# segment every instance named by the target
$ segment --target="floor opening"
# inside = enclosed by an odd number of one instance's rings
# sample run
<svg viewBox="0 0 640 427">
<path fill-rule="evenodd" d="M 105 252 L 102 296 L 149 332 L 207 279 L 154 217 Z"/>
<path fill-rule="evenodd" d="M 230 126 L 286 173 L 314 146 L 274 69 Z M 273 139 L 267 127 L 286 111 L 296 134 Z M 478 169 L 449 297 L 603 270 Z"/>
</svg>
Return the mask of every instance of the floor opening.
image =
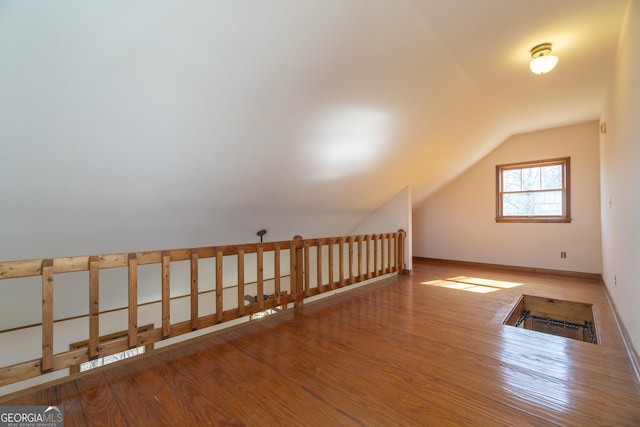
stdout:
<svg viewBox="0 0 640 427">
<path fill-rule="evenodd" d="M 525 295 L 522 295 L 503 324 L 530 330 L 597 344 L 597 339 L 592 304 Z"/>
</svg>

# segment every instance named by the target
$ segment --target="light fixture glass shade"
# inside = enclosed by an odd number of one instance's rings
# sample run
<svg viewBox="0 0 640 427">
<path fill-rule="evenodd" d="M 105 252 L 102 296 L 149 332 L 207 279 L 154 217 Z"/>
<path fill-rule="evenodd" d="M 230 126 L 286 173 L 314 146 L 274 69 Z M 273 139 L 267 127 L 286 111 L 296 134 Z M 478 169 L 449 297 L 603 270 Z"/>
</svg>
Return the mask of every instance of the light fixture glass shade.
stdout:
<svg viewBox="0 0 640 427">
<path fill-rule="evenodd" d="M 553 55 L 541 55 L 533 58 L 530 63 L 530 68 L 533 73 L 538 74 L 545 74 L 554 69 L 558 61 L 558 57 Z"/>
</svg>

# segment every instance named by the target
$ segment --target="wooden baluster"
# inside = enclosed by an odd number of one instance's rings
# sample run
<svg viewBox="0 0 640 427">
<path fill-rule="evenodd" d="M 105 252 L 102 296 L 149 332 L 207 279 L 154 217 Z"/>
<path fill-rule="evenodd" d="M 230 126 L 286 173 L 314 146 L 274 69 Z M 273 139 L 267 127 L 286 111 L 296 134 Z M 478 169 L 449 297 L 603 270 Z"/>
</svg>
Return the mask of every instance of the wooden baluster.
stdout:
<svg viewBox="0 0 640 427">
<path fill-rule="evenodd" d="M 334 237 L 329 239 L 328 254 L 329 259 L 328 264 L 328 269 L 329 283 L 330 289 L 335 289 L 334 272 L 334 247 L 335 241 Z"/>
<path fill-rule="evenodd" d="M 274 246 L 274 289 L 276 296 L 276 305 L 278 306 L 282 305 L 281 288 L 281 284 L 280 247 L 280 243 L 275 243 Z"/>
<path fill-rule="evenodd" d="M 310 257 L 310 249 L 309 244 L 306 240 L 303 247 L 304 249 L 304 294 L 305 298 L 310 296 Z"/>
<path fill-rule="evenodd" d="M 370 248 L 371 244 L 371 237 L 370 235 L 366 235 L 365 241 L 366 249 L 366 276 L 367 280 L 372 278 L 371 271 L 371 252 Z"/>
<path fill-rule="evenodd" d="M 53 260 L 48 259 L 42 261 L 42 347 L 42 358 L 41 369 L 42 373 L 49 372 L 53 370 L 53 295 Z"/>
<path fill-rule="evenodd" d="M 398 233 L 394 233 L 392 234 L 393 240 L 393 272 L 397 272 L 398 270 Z"/>
<path fill-rule="evenodd" d="M 295 236 L 291 244 L 291 284 L 292 292 L 294 295 L 294 308 L 302 307 L 304 303 L 303 282 L 303 253 L 302 248 L 303 244 L 303 240 L 301 236 Z"/>
<path fill-rule="evenodd" d="M 257 295 L 258 311 L 264 311 L 264 294 L 263 271 L 263 245 L 258 243 L 257 248 Z"/>
<path fill-rule="evenodd" d="M 167 338 L 171 336 L 170 305 L 171 301 L 170 292 L 170 255 L 168 251 L 164 251 L 162 254 L 162 334 L 163 338 Z"/>
<path fill-rule="evenodd" d="M 222 322 L 223 318 L 223 252 L 221 248 L 216 248 L 216 310 L 216 323 Z"/>
<path fill-rule="evenodd" d="M 344 285 L 344 275 L 345 271 L 344 266 L 344 247 L 345 239 L 343 236 L 339 238 L 339 287 L 343 287 Z"/>
<path fill-rule="evenodd" d="M 362 248 L 363 236 L 357 236 L 357 245 L 358 249 L 357 253 L 358 255 L 358 281 L 362 281 L 364 280 L 363 269 L 363 253 Z"/>
<path fill-rule="evenodd" d="M 129 302 L 128 311 L 128 344 L 129 348 L 137 347 L 138 342 L 137 321 L 137 269 L 138 263 L 136 253 L 130 253 L 128 256 L 128 304 Z"/>
<path fill-rule="evenodd" d="M 190 256 L 190 279 L 191 288 L 190 286 L 191 312 L 191 329 L 194 330 L 198 329 L 199 325 L 198 306 L 199 308 L 198 280 L 198 255 L 196 250 L 192 250 Z"/>
<path fill-rule="evenodd" d="M 322 246 L 319 238 L 316 245 L 316 249 L 317 271 L 317 285 L 318 293 L 322 293 Z"/>
<path fill-rule="evenodd" d="M 88 355 L 90 360 L 94 359 L 98 357 L 99 349 L 99 259 L 96 255 L 89 258 L 89 334 Z"/>
<path fill-rule="evenodd" d="M 353 284 L 354 282 L 354 259 L 353 240 L 353 236 L 349 236 L 348 239 L 348 245 L 349 267 L 349 273 L 348 284 Z"/>
<path fill-rule="evenodd" d="M 290 273 L 289 277 L 290 281 L 290 291 L 293 299 L 297 298 L 296 293 L 296 288 L 295 286 L 296 282 L 295 259 L 295 252 L 294 241 L 291 241 L 289 253 L 290 257 Z"/>
<path fill-rule="evenodd" d="M 386 243 L 385 234 L 381 234 L 380 237 L 380 273 L 381 275 L 385 274 L 385 265 L 384 261 L 386 260 L 385 254 L 387 249 L 385 243 Z"/>
<path fill-rule="evenodd" d="M 243 316 L 245 309 L 244 290 L 245 280 L 244 275 L 245 271 L 244 260 L 244 248 L 240 245 L 237 250 L 238 254 L 237 267 L 238 289 L 237 287 L 238 309 L 238 316 Z"/>
<path fill-rule="evenodd" d="M 378 275 L 384 275 L 385 271 L 386 250 L 385 245 L 385 234 L 383 233 L 379 235 L 379 246 L 380 250 L 379 257 L 380 257 L 379 262 L 379 270 Z"/>
<path fill-rule="evenodd" d="M 379 256 L 378 255 L 379 252 L 378 247 L 379 235 L 377 234 L 375 235 L 374 236 L 374 264 L 373 277 L 377 277 L 379 275 L 378 260 Z"/>
<path fill-rule="evenodd" d="M 388 245 L 387 254 L 387 268 L 386 272 L 391 274 L 392 270 L 392 236 L 391 234 L 387 234 L 387 247 Z"/>
</svg>

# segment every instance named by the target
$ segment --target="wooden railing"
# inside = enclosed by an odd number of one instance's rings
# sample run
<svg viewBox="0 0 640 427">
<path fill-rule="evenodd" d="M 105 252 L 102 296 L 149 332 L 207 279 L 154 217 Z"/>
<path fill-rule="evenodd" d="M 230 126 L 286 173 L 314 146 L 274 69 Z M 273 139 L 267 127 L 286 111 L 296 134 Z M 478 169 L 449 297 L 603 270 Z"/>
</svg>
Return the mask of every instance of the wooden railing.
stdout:
<svg viewBox="0 0 640 427">
<path fill-rule="evenodd" d="M 308 239 L 297 236 L 290 241 L 208 247 L 20 261 L 0 262 L 0 298 L 12 298 L 2 287 L 4 280 L 40 276 L 42 292 L 42 322 L 10 328 L 0 325 L 0 336 L 29 328 L 42 328 L 41 357 L 0 368 L 0 386 L 78 365 L 84 362 L 140 346 L 146 345 L 270 309 L 302 306 L 306 298 L 387 274 L 401 272 L 405 269 L 404 249 L 406 233 L 401 230 L 393 233 Z M 76 272 L 88 272 L 88 310 L 80 316 L 54 319 L 54 291 L 56 276 Z M 138 331 L 139 311 L 144 304 L 139 304 L 139 268 L 145 265 L 157 265 L 160 270 L 161 299 L 150 303 L 158 303 L 161 314 L 153 329 L 142 332 Z M 125 268 L 127 272 L 127 305 L 114 310 L 101 310 L 100 303 L 101 271 L 114 268 Z M 88 342 L 87 347 L 54 353 L 54 324 L 78 318 L 88 320 L 88 329 L 82 338 Z M 125 337 L 106 341 L 100 339 L 101 316 L 119 310 L 126 314 L 128 329 Z M 189 261 L 189 294 L 171 297 L 172 264 L 180 261 Z M 199 260 L 213 258 L 215 265 L 215 286 L 204 293 L 200 288 L 203 284 L 199 279 Z M 190 298 L 189 317 L 186 321 L 172 321 L 171 303 L 178 298 Z M 224 284 L 223 266 L 225 258 L 232 258 L 237 265 L 235 283 Z M 245 281 L 247 254 L 255 254 L 255 281 Z M 206 292 L 214 296 L 214 302 L 208 307 L 198 300 Z M 269 277 L 264 277 L 266 254 L 273 263 Z M 229 291 L 236 287 L 234 298 L 229 298 Z M 198 315 L 206 311 L 211 314 Z"/>
</svg>

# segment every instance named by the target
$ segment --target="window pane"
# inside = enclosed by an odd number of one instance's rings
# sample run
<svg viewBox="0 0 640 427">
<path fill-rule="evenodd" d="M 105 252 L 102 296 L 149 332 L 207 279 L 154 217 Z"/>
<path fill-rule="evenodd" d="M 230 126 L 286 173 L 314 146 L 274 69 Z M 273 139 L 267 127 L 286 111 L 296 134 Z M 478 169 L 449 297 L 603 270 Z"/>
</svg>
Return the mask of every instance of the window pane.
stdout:
<svg viewBox="0 0 640 427">
<path fill-rule="evenodd" d="M 554 165 L 552 166 L 546 166 L 541 168 L 542 180 L 542 190 L 558 189 L 562 189 L 562 165 Z"/>
<path fill-rule="evenodd" d="M 522 188 L 522 182 L 521 169 L 512 169 L 508 170 L 503 170 L 503 191 L 507 192 L 516 191 L 520 191 Z"/>
<path fill-rule="evenodd" d="M 538 215 L 549 216 L 560 216 L 563 214 L 562 207 L 562 191 L 546 191 L 542 192 L 528 192 L 512 194 L 503 194 L 503 216 L 534 216 Z"/>
<path fill-rule="evenodd" d="M 522 179 L 523 183 L 522 190 L 537 190 L 541 189 L 540 186 L 540 167 L 534 167 L 522 169 Z"/>
</svg>

